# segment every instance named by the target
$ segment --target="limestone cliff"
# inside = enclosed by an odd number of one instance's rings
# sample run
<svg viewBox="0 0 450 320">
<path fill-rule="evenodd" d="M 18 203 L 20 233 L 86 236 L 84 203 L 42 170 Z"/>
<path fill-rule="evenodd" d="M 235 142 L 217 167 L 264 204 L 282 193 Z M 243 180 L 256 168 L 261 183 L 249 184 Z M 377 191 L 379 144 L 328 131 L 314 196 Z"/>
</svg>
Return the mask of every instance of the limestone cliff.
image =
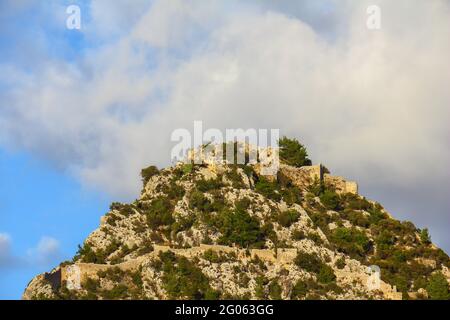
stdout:
<svg viewBox="0 0 450 320">
<path fill-rule="evenodd" d="M 449 257 L 410 222 L 397 221 L 379 204 L 359 195 L 356 183 L 332 175 L 322 166 L 291 166 L 282 161 L 277 176 L 268 177 L 260 175 L 258 165 L 210 164 L 195 165 L 182 163 L 161 170 L 151 167 L 143 170 L 144 187 L 138 200 L 130 204 L 113 203 L 108 213 L 102 217 L 99 228 L 90 234 L 72 261 L 65 262 L 50 272 L 34 278 L 24 292 L 23 299 L 315 299 L 382 299 L 427 298 L 430 279 L 439 275 L 449 280 Z"/>
</svg>

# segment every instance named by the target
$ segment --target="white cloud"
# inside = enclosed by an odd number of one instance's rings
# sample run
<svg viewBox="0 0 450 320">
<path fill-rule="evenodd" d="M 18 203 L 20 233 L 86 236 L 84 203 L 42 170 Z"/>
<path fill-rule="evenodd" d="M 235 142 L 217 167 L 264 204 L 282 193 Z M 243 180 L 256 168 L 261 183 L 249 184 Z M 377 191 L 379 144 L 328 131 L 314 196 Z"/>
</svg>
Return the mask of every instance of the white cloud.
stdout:
<svg viewBox="0 0 450 320">
<path fill-rule="evenodd" d="M 51 237 L 43 236 L 36 245 L 36 246 L 27 250 L 24 256 L 17 255 L 12 252 L 12 241 L 10 235 L 5 233 L 0 233 L 0 269 L 5 269 L 41 265 L 47 267 L 60 262 L 62 255 L 59 241 Z"/>
<path fill-rule="evenodd" d="M 28 259 L 32 264 L 50 265 L 58 262 L 61 257 L 60 242 L 52 237 L 44 236 L 39 241 L 36 247 L 28 250 Z"/>
<path fill-rule="evenodd" d="M 11 253 L 10 252 L 10 239 L 9 235 L 4 233 L 0 233 L 0 267 L 2 267 L 8 264 L 9 264 L 10 260 Z"/>
<path fill-rule="evenodd" d="M 117 36 L 126 32 L 133 26 L 133 21 L 134 21 L 147 12 L 151 4 L 148 0 L 136 0 L 132 1 L 122 0 L 116 0 L 112 2 L 108 0 L 96 0 L 89 3 L 90 18 L 85 32 L 89 36 L 94 33 L 97 36 L 106 37 Z M 85 6 L 83 9 L 87 9 Z"/>
<path fill-rule="evenodd" d="M 309 147 L 314 160 L 325 162 L 334 172 L 360 180 L 363 190 L 407 190 L 420 184 L 426 192 L 435 194 L 436 188 L 449 190 L 450 173 L 443 169 L 450 160 L 448 123 L 450 98 L 450 65 L 448 61 L 450 50 L 450 7 L 448 1 L 437 0 L 432 3 L 421 1 L 375 1 L 382 9 L 382 30 L 374 32 L 366 28 L 366 1 L 327 2 L 337 6 L 334 23 L 348 27 L 331 40 L 316 32 L 323 23 L 306 23 L 276 6 L 264 11 L 252 6 L 231 8 L 219 0 L 207 5 L 203 2 L 157 1 L 142 15 L 137 8 L 124 23 L 131 31 L 116 42 L 88 52 L 79 64 L 51 61 L 38 73 L 23 75 L 22 71 L 8 65 L 8 78 L 14 79 L 13 90 L 2 96 L 4 103 L 0 112 L 0 143 L 30 150 L 71 171 L 87 185 L 103 189 L 122 198 L 130 198 L 139 194 L 139 169 L 151 163 L 166 165 L 170 162 L 170 132 L 179 127 L 191 128 L 194 120 L 203 120 L 207 127 L 281 128 L 283 133 L 301 138 Z M 430 203 L 439 222 L 447 217 L 437 211 L 450 207 L 448 201 L 440 198 L 441 204 Z M 396 199 L 391 195 L 392 203 L 415 201 L 407 199 Z"/>
<path fill-rule="evenodd" d="M 0 269 L 5 269 L 17 266 L 19 262 L 18 258 L 14 256 L 11 250 L 11 239 L 9 235 L 5 233 L 0 233 Z"/>
</svg>

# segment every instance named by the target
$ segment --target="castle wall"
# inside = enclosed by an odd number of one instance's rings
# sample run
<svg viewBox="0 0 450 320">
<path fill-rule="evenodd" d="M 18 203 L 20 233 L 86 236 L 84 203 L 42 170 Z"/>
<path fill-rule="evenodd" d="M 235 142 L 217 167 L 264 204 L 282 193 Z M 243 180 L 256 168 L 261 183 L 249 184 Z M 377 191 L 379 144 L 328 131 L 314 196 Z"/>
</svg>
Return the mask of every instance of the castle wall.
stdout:
<svg viewBox="0 0 450 320">
<path fill-rule="evenodd" d="M 324 178 L 323 180 L 325 184 L 329 186 L 334 187 L 337 193 L 342 194 L 347 193 L 358 194 L 358 186 L 356 182 L 352 181 L 348 181 L 343 178 L 344 177 L 337 176 L 333 176 L 329 174 L 324 174 Z"/>
<path fill-rule="evenodd" d="M 322 167 L 320 165 L 312 166 L 305 166 L 300 168 L 284 165 L 280 165 L 280 174 L 290 178 L 293 184 L 297 187 L 301 189 L 305 189 L 309 187 L 316 179 L 319 180 L 323 177 L 322 171 Z"/>
<path fill-rule="evenodd" d="M 150 257 L 156 257 L 161 252 L 171 251 L 178 255 L 190 258 L 200 255 L 209 250 L 225 253 L 235 253 L 239 259 L 253 259 L 257 257 L 266 262 L 285 264 L 289 264 L 293 263 L 297 255 L 297 249 L 293 248 L 286 248 L 278 249 L 276 254 L 274 250 L 262 249 L 250 249 L 250 257 L 246 255 L 247 250 L 234 247 L 215 245 L 203 245 L 186 249 L 176 249 L 166 246 L 154 245 L 154 251 L 146 255 L 115 265 L 104 265 L 85 263 L 77 263 L 73 265 L 65 266 L 61 268 L 61 281 L 65 281 L 72 284 L 78 281 L 82 282 L 89 278 L 96 278 L 99 271 L 105 271 L 111 268 L 118 268 L 124 271 L 137 270 L 144 260 Z M 335 273 L 339 280 L 350 283 L 355 280 L 365 284 L 369 276 L 366 274 L 349 270 L 336 270 Z M 397 292 L 396 288 L 380 280 L 380 290 L 387 299 L 396 300 L 402 300 L 402 292 Z M 81 289 L 73 285 L 68 289 Z"/>
<path fill-rule="evenodd" d="M 356 272 L 353 270 L 336 270 L 335 273 L 338 279 L 342 282 L 351 284 L 355 281 L 364 284 L 368 283 L 370 276 L 369 274 L 362 272 Z M 393 300 L 402 300 L 402 293 L 397 291 L 396 287 L 389 284 L 379 279 L 379 288 L 373 290 L 380 291 L 386 299 Z"/>
<path fill-rule="evenodd" d="M 342 177 L 337 176 L 333 176 L 325 172 L 324 167 L 320 164 L 311 166 L 295 167 L 283 164 L 279 164 L 279 168 L 278 173 L 289 177 L 292 181 L 294 185 L 301 189 L 306 189 L 317 180 L 321 181 L 335 188 L 337 193 L 345 193 L 358 194 L 358 186 L 356 182 L 346 180 Z M 200 162 L 208 165 L 208 169 L 213 173 L 217 173 L 221 164 L 219 164 L 215 155 L 214 157 L 214 152 L 211 154 L 206 154 L 202 153 L 197 150 L 191 150 L 188 155 L 188 160 L 193 161 L 196 159 Z M 260 163 L 256 163 L 254 166 L 255 171 L 259 174 L 265 175 L 268 180 L 272 181 L 276 181 L 277 177 L 277 173 L 263 173 L 265 166 Z M 215 153 L 217 153 L 222 146 L 214 146 Z"/>
<path fill-rule="evenodd" d="M 356 182 L 352 181 L 346 181 L 343 177 L 335 176 L 325 173 L 322 165 L 308 166 L 300 167 L 300 168 L 284 165 L 280 165 L 280 173 L 285 176 L 289 177 L 294 185 L 301 189 L 305 189 L 312 185 L 316 180 L 323 181 L 327 185 L 333 187 L 336 191 L 336 192 L 341 194 L 346 193 L 358 194 L 358 186 Z"/>
</svg>

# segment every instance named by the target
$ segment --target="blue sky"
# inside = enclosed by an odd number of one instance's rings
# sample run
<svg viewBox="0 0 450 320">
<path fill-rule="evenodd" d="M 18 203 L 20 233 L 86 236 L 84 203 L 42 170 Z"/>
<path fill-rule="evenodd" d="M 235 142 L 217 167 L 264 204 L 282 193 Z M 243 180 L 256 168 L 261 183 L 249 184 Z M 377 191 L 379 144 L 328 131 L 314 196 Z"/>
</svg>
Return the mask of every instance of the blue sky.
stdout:
<svg viewBox="0 0 450 320">
<path fill-rule="evenodd" d="M 138 196 L 141 185 L 138 171 L 149 164 L 164 166 L 170 164 L 171 132 L 179 127 L 192 130 L 193 120 L 203 120 L 205 128 L 280 128 L 281 134 L 296 137 L 306 144 L 315 163 L 322 162 L 334 173 L 358 181 L 362 194 L 380 202 L 397 218 L 412 221 L 420 228 L 429 227 L 434 241 L 449 253 L 450 172 L 446 168 L 450 159 L 449 141 L 450 67 L 448 60 L 450 53 L 450 3 L 446 0 L 435 0 L 433 7 L 422 0 L 313 0 L 291 1 L 260 0 L 240 1 L 124 0 L 68 1 L 4 0 L 0 2 L 0 270 L 0 298 L 19 298 L 27 282 L 38 273 L 50 269 L 62 260 L 72 257 L 78 244 L 98 226 L 100 216 L 106 212 L 111 201 L 132 201 Z M 71 3 L 81 7 L 82 30 L 67 30 L 65 9 Z M 375 31 L 366 28 L 367 7 L 374 4 L 381 8 L 382 29 Z"/>
<path fill-rule="evenodd" d="M 0 273 L 0 299 L 16 299 L 20 297 L 26 285 L 34 275 L 49 270 L 60 262 L 71 258 L 75 254 L 78 244 L 82 243 L 85 237 L 98 226 L 100 216 L 108 210 L 110 199 L 105 195 L 85 190 L 72 178 L 51 168 L 44 163 L 25 153 L 11 153 L 0 150 L 0 224 L 2 232 L 6 232 L 11 239 L 10 257 L 12 265 Z M 44 253 L 33 253 L 41 239 L 46 237 L 56 239 L 60 245 L 55 252 L 47 252 L 51 255 L 41 261 L 41 257 L 35 255 Z"/>
</svg>

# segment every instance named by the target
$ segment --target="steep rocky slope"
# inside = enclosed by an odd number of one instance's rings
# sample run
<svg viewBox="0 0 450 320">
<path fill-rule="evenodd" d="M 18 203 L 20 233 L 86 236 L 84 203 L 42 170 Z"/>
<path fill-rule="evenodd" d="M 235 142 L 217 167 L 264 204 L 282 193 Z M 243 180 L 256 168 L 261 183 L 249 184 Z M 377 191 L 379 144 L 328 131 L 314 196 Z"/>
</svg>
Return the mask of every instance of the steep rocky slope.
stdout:
<svg viewBox="0 0 450 320">
<path fill-rule="evenodd" d="M 331 175 L 324 166 L 311 166 L 302 147 L 293 140 L 283 140 L 292 143 L 285 148 L 294 148 L 294 153 L 280 152 L 282 163 L 276 176 L 261 176 L 259 165 L 212 164 L 205 161 L 203 165 L 181 164 L 161 170 L 152 167 L 142 170 L 144 186 L 139 199 L 130 204 L 113 203 L 108 213 L 102 217 L 100 227 L 89 235 L 72 261 L 63 263 L 50 272 L 34 277 L 25 291 L 23 299 L 401 299 L 448 298 L 449 258 L 444 252 L 431 243 L 426 230 L 419 230 L 410 222 L 397 221 L 380 205 L 357 194 L 357 184 Z M 377 273 L 369 272 L 371 264 L 380 267 L 381 280 L 377 283 Z M 295 155 L 304 161 L 295 162 Z"/>
</svg>

